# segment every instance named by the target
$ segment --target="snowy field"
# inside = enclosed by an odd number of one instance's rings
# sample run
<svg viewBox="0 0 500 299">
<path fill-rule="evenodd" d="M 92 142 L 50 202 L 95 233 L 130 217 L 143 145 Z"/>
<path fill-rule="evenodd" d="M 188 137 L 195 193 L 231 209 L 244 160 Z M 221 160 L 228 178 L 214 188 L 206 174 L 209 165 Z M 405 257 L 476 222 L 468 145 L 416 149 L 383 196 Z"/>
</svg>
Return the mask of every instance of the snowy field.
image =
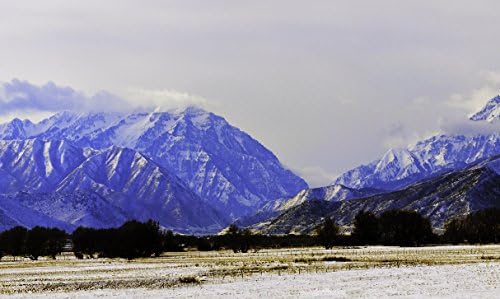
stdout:
<svg viewBox="0 0 500 299">
<path fill-rule="evenodd" d="M 0 297 L 27 298 L 92 298 L 96 297 L 133 298 L 257 298 L 261 297 L 310 298 L 396 297 L 479 298 L 497 298 L 500 293 L 500 246 L 444 246 L 440 247 L 408 248 L 375 247 L 325 250 L 317 248 L 277 250 L 267 250 L 246 254 L 235 254 L 228 252 L 191 252 L 170 254 L 158 259 L 145 259 L 136 261 L 116 260 L 76 260 L 69 257 L 55 261 L 0 261 Z"/>
<path fill-rule="evenodd" d="M 422 297 L 443 298 L 497 298 L 500 293 L 500 263 L 482 263 L 480 264 L 421 266 L 412 266 L 396 268 L 376 268 L 361 270 L 345 270 L 327 273 L 309 273 L 297 275 L 265 275 L 227 282 L 219 282 L 194 286 L 152 290 L 148 289 L 130 289 L 86 291 L 63 293 L 23 294 L 12 296 L 16 298 L 94 298 L 98 297 L 117 298 L 376 298 L 393 297 L 418 298 Z"/>
</svg>

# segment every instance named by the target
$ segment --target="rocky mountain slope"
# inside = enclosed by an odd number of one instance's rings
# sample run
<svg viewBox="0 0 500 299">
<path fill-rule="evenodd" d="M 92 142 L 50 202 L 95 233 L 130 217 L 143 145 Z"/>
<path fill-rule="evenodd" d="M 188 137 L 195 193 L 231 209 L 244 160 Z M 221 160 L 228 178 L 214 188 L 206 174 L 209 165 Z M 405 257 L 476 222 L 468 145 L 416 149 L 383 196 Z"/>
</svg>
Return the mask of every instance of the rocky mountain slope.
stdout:
<svg viewBox="0 0 500 299">
<path fill-rule="evenodd" d="M 454 171 L 436 176 L 417 183 L 398 191 L 389 192 L 363 198 L 332 202 L 319 199 L 305 201 L 300 205 L 288 209 L 277 217 L 269 221 L 254 226 L 254 228 L 268 234 L 303 233 L 310 233 L 319 225 L 324 217 L 332 217 L 341 225 L 351 225 L 354 218 L 358 212 L 368 210 L 378 214 L 391 209 L 403 209 L 414 210 L 429 218 L 435 228 L 441 228 L 447 220 L 458 216 L 465 215 L 471 212 L 490 207 L 500 207 L 500 155 L 458 171 Z"/>
<path fill-rule="evenodd" d="M 105 227 L 114 226 L 127 219 L 156 219 L 165 227 L 181 232 L 194 233 L 208 233 L 217 232 L 237 217 L 253 213 L 257 208 L 274 199 L 291 196 L 307 186 L 304 181 L 282 166 L 276 156 L 247 134 L 228 124 L 223 118 L 196 108 L 163 112 L 141 113 L 84 113 L 62 112 L 36 123 L 16 119 L 0 126 L 0 205 L 15 202 L 28 214 L 39 214 L 50 220 L 38 224 L 57 223 L 61 227 L 73 228 L 78 225 Z M 10 217 L 6 214 L 0 222 L 9 223 L 19 222 L 22 217 Z"/>
<path fill-rule="evenodd" d="M 0 126 L 0 139 L 9 140 L 24 140 L 30 138 L 45 140 L 69 140 L 77 147 L 97 150 L 102 150 L 112 146 L 134 149 L 155 163 L 181 179 L 188 187 L 205 201 L 233 219 L 252 212 L 265 201 L 283 197 L 288 197 L 307 187 L 305 181 L 283 167 L 275 155 L 247 134 L 232 126 L 221 117 L 197 108 L 190 107 L 186 109 L 163 112 L 122 114 L 118 113 L 88 113 L 80 114 L 69 112 L 61 112 L 36 124 L 29 121 L 16 120 Z"/>
<path fill-rule="evenodd" d="M 500 154 L 500 132 L 468 135 L 438 135 L 418 143 L 405 149 L 391 149 L 380 159 L 353 169 L 339 176 L 331 186 L 320 188 L 303 190 L 294 197 L 270 202 L 259 210 L 256 214 L 239 220 L 239 224 L 268 232 L 299 231 L 309 229 L 330 211 L 335 214 L 337 221 L 347 225 L 361 208 L 377 212 L 384 210 L 388 207 L 397 208 L 406 208 L 421 211 L 431 218 L 435 226 L 440 226 L 455 213 L 464 214 L 466 210 L 484 199 L 481 195 L 462 197 L 457 194 L 447 198 L 451 207 L 459 204 L 451 202 L 457 198 L 470 201 L 470 205 L 450 209 L 442 216 L 431 213 L 433 205 L 446 209 L 443 202 L 438 202 L 443 194 L 426 193 L 418 188 L 426 180 L 432 181 L 441 176 L 450 177 L 450 173 L 458 174 L 474 165 Z M 500 96 L 490 100 L 482 110 L 470 118 L 475 121 L 491 122 L 488 126 L 495 126 L 494 121 L 500 108 Z M 457 184 L 441 182 L 440 188 L 445 188 L 447 193 L 459 192 L 461 187 L 472 186 L 478 182 L 466 181 Z M 481 190 L 490 201 L 489 205 L 498 205 L 500 200 L 495 187 L 490 186 Z M 398 190 L 406 190 L 402 197 L 407 199 L 407 204 L 401 204 L 405 201 L 391 201 L 393 194 L 401 195 Z M 371 198 L 371 200 L 356 200 L 362 198 Z M 490 162 L 489 170 L 495 162 Z M 427 191 L 432 191 L 432 187 L 429 187 Z M 272 224 L 267 228 L 271 220 Z"/>
<path fill-rule="evenodd" d="M 353 188 L 373 188 L 391 190 L 402 188 L 425 178 L 450 171 L 462 169 L 467 166 L 478 161 L 500 154 L 500 127 L 498 132 L 483 134 L 477 133 L 473 135 L 439 135 L 417 143 L 405 149 L 390 149 L 382 158 L 365 165 L 357 167 L 343 174 L 336 179 L 332 184 L 341 184 Z M 491 122 L 499 117 L 500 105 L 500 95 L 489 101 L 483 109 L 470 118 L 473 120 Z M 497 124 L 491 123 L 490 125 L 493 129 Z"/>
<path fill-rule="evenodd" d="M 498 95 L 490 100 L 485 106 L 485 107 L 478 112 L 471 116 L 470 119 L 476 121 L 486 121 L 491 123 L 500 121 L 500 95 Z"/>
<path fill-rule="evenodd" d="M 165 226 L 180 232 L 216 232 L 229 223 L 229 219 L 204 201 L 192 191 L 178 178 L 134 150 L 112 147 L 89 155 L 82 149 L 73 145 L 71 141 L 45 141 L 38 139 L 0 141 L 0 168 L 2 172 L 0 205 L 16 202 L 17 208 L 26 212 L 19 213 L 5 206 L 5 212 L 17 214 L 16 220 L 20 214 L 41 214 L 51 219 L 61 227 L 70 228 L 80 225 L 96 227 L 107 227 L 119 225 L 128 219 L 136 219 L 140 220 L 155 219 Z"/>
<path fill-rule="evenodd" d="M 340 185 L 333 185 L 331 186 L 308 189 L 304 189 L 291 198 L 282 198 L 268 202 L 254 214 L 240 219 L 235 223 L 238 225 L 248 227 L 273 218 L 290 209 L 299 206 L 308 201 L 321 199 L 322 201 L 329 202 L 335 202 L 365 197 L 384 192 L 385 191 L 374 189 L 355 189 Z"/>
</svg>

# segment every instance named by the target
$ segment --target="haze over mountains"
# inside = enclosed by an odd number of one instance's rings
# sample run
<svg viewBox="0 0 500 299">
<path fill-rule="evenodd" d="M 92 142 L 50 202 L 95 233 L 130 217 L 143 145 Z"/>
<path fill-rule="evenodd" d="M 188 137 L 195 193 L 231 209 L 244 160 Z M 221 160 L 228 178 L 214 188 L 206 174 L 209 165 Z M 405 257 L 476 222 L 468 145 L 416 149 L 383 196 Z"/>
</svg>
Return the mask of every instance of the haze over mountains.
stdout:
<svg viewBox="0 0 500 299">
<path fill-rule="evenodd" d="M 391 149 L 382 158 L 344 173 L 328 187 L 308 189 L 306 182 L 283 166 L 275 155 L 247 134 L 232 126 L 221 117 L 198 108 L 190 107 L 165 112 L 107 113 L 89 113 L 61 112 L 37 123 L 19 119 L 0 125 L 0 230 L 21 224 L 30 227 L 36 225 L 56 226 L 69 230 L 81 225 L 99 227 L 117 226 L 128 219 L 157 219 L 162 226 L 183 233 L 216 233 L 234 221 L 269 233 L 310 232 L 322 217 L 333 216 L 339 223 L 348 225 L 358 211 L 367 209 L 378 213 L 391 208 L 414 209 L 430 217 L 435 227 L 441 227 L 448 218 L 489 206 L 500 206 L 498 159 L 500 152 L 500 133 L 467 135 L 438 135 L 404 149 Z M 498 125 L 500 97 L 495 97 L 470 120 L 486 122 L 492 126 Z"/>
</svg>

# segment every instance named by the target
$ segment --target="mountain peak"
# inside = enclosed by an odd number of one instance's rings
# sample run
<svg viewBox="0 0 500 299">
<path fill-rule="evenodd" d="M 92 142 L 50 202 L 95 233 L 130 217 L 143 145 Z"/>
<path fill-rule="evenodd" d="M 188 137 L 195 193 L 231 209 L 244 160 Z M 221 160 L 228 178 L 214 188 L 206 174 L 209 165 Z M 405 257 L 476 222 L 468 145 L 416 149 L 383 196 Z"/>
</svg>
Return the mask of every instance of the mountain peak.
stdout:
<svg viewBox="0 0 500 299">
<path fill-rule="evenodd" d="M 65 184 L 67 193 L 79 186 L 94 186 L 94 189 L 118 192 L 112 183 L 116 181 L 123 182 L 120 178 L 126 177 L 133 168 L 137 175 L 146 173 L 147 169 L 162 169 L 158 172 L 171 174 L 171 181 L 179 181 L 183 184 L 177 184 L 190 190 L 205 204 L 228 215 L 233 219 L 250 213 L 267 201 L 292 196 L 308 186 L 305 182 L 283 166 L 274 154 L 249 135 L 230 124 L 222 117 L 195 106 L 189 106 L 183 108 L 168 110 L 144 110 L 127 113 L 113 112 L 85 112 L 63 111 L 37 123 L 27 126 L 17 122 L 0 125 L 0 140 L 27 140 L 35 138 L 43 141 L 67 140 L 79 149 L 78 160 L 87 159 L 86 165 L 87 172 L 80 172 Z M 145 176 L 152 179 L 151 184 L 136 184 L 134 188 L 145 190 L 144 198 L 152 198 L 161 186 L 160 182 L 168 183 L 165 179 L 155 183 L 155 176 Z M 57 158 L 43 159 L 43 149 L 39 162 L 34 169 L 53 169 L 43 165 L 59 165 Z M 97 174 L 91 179 L 87 177 L 91 170 Z M 55 145 L 46 148 L 57 153 Z M 8 179 L 9 186 L 16 182 Z M 124 174 L 111 176 L 110 173 Z M 171 196 L 181 193 L 171 192 Z M 120 194 L 126 197 L 132 195 Z M 114 171 L 118 169 L 126 172 Z"/>
<path fill-rule="evenodd" d="M 486 105 L 478 112 L 471 116 L 470 119 L 474 121 L 486 121 L 492 123 L 499 120 L 500 118 L 500 95 L 497 95 L 488 101 Z"/>
</svg>

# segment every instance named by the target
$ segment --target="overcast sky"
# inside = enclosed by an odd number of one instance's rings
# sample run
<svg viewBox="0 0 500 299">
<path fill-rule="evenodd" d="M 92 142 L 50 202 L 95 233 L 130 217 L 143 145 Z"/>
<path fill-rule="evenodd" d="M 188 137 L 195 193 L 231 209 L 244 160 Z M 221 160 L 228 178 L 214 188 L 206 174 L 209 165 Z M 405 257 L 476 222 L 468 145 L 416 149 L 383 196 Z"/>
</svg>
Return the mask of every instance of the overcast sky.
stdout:
<svg viewBox="0 0 500 299">
<path fill-rule="evenodd" d="M 87 101 L 82 108 L 105 102 L 106 93 L 96 100 L 91 96 L 102 90 L 137 103 L 144 102 L 165 106 L 196 104 L 223 116 L 234 125 L 249 133 L 273 151 L 285 165 L 301 174 L 314 186 L 326 184 L 343 171 L 381 156 L 389 147 L 400 147 L 440 131 L 448 124 L 464 118 L 499 92 L 500 80 L 499 1 L 290 1 L 206 1 L 124 1 L 0 1 L 0 81 L 22 85 L 11 80 L 15 78 L 39 85 L 52 81 L 59 86 L 70 86 L 83 94 L 75 100 Z M 41 106 L 29 101 L 21 105 L 7 105 L 0 100 L 0 121 L 16 116 L 38 118 L 63 105 L 58 104 Z"/>
</svg>

